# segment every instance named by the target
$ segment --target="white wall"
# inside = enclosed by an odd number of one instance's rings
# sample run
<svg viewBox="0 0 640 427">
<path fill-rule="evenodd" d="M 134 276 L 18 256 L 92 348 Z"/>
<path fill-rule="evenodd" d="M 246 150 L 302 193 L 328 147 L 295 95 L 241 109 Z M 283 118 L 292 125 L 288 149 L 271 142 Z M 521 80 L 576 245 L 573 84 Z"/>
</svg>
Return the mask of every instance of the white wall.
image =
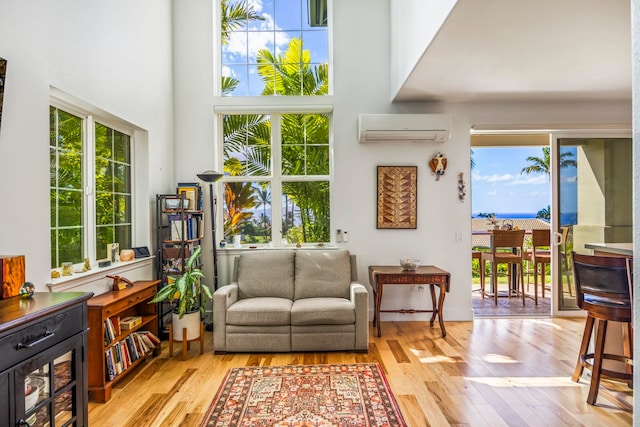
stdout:
<svg viewBox="0 0 640 427">
<path fill-rule="evenodd" d="M 421 0 L 390 0 L 391 33 L 390 37 L 392 44 L 390 55 L 390 63 L 391 99 L 395 96 L 436 35 L 450 13 L 458 2 L 458 0 L 425 1 Z"/>
<path fill-rule="evenodd" d="M 54 87 L 72 96 L 136 125 L 142 131 L 136 132 L 144 151 L 149 151 L 148 163 L 140 166 L 145 175 L 136 177 L 148 190 L 136 206 L 137 212 L 144 220 L 137 225 L 135 245 L 151 245 L 151 227 L 149 218 L 153 216 L 154 194 L 173 188 L 173 119 L 171 49 L 171 12 L 169 0 L 108 1 L 88 0 L 32 0 L 26 1 L 0 0 L 0 56 L 8 60 L 2 122 L 0 132 L 0 194 L 4 195 L 0 207 L 0 254 L 26 254 L 26 279 L 34 282 L 38 290 L 46 290 L 45 284 L 50 277 L 49 208 L 49 105 L 50 87 Z"/>
</svg>

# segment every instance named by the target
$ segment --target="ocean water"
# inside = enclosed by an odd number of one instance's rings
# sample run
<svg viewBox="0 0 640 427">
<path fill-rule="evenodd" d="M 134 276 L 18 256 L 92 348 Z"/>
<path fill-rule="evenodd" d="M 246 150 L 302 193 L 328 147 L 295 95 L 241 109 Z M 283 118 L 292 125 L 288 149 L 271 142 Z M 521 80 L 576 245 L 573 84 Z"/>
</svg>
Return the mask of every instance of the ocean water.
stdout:
<svg viewBox="0 0 640 427">
<path fill-rule="evenodd" d="M 536 213 L 496 213 L 494 217 L 499 218 L 525 219 L 536 218 Z M 577 224 L 577 213 L 573 212 L 566 213 L 562 213 L 560 218 L 561 226 L 573 225 Z M 480 218 L 477 213 L 472 214 L 472 218 Z"/>
</svg>

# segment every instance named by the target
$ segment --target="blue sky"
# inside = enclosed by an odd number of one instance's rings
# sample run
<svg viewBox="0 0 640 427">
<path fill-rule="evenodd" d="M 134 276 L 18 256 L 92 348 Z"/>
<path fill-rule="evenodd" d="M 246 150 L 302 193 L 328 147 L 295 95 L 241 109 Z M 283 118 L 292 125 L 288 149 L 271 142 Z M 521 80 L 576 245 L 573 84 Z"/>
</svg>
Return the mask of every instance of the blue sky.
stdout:
<svg viewBox="0 0 640 427">
<path fill-rule="evenodd" d="M 473 147 L 473 158 L 476 166 L 471 170 L 472 180 L 472 213 L 476 214 L 480 212 L 491 213 L 536 213 L 550 205 L 550 185 L 549 178 L 543 174 L 534 174 L 528 175 L 519 173 L 522 169 L 530 164 L 526 159 L 530 156 L 542 157 L 542 147 Z"/>
</svg>

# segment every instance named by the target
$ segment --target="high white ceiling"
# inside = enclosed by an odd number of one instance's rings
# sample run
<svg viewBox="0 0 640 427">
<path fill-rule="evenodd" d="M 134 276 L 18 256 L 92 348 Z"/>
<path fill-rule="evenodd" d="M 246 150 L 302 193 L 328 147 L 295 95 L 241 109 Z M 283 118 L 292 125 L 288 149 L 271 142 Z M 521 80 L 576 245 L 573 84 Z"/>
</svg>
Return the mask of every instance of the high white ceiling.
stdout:
<svg viewBox="0 0 640 427">
<path fill-rule="evenodd" d="M 425 101 L 440 100 L 452 102 L 489 101 L 540 101 L 631 100 L 631 55 L 630 0 L 460 0 L 393 100 L 398 101 Z"/>
</svg>

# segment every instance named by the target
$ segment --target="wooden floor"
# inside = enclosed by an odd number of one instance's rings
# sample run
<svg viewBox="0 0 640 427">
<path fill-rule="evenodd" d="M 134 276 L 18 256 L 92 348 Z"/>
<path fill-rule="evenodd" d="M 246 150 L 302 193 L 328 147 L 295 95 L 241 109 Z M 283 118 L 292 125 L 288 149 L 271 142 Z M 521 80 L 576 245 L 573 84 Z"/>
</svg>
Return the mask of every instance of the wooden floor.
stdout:
<svg viewBox="0 0 640 427">
<path fill-rule="evenodd" d="M 89 403 L 89 425 L 93 427 L 110 426 L 198 426 L 228 368 L 251 365 L 273 365 L 377 362 L 382 365 L 405 418 L 409 426 L 628 426 L 632 424 L 632 391 L 624 384 L 604 381 L 595 407 L 586 403 L 589 376 L 586 372 L 579 384 L 570 380 L 576 360 L 584 323 L 584 319 L 477 319 L 473 322 L 447 322 L 447 338 L 441 338 L 439 328 L 430 328 L 425 322 L 382 322 L 382 338 L 375 337 L 371 327 L 369 354 L 344 352 L 330 353 L 251 354 L 212 355 L 212 334 L 208 332 L 205 353 L 200 356 L 197 342 L 192 343 L 187 361 L 181 360 L 181 347 L 176 343 L 173 359 L 168 356 L 167 342 L 163 342 L 163 352 L 159 357 L 147 361 L 114 388 L 111 400 L 107 404 Z"/>
</svg>

